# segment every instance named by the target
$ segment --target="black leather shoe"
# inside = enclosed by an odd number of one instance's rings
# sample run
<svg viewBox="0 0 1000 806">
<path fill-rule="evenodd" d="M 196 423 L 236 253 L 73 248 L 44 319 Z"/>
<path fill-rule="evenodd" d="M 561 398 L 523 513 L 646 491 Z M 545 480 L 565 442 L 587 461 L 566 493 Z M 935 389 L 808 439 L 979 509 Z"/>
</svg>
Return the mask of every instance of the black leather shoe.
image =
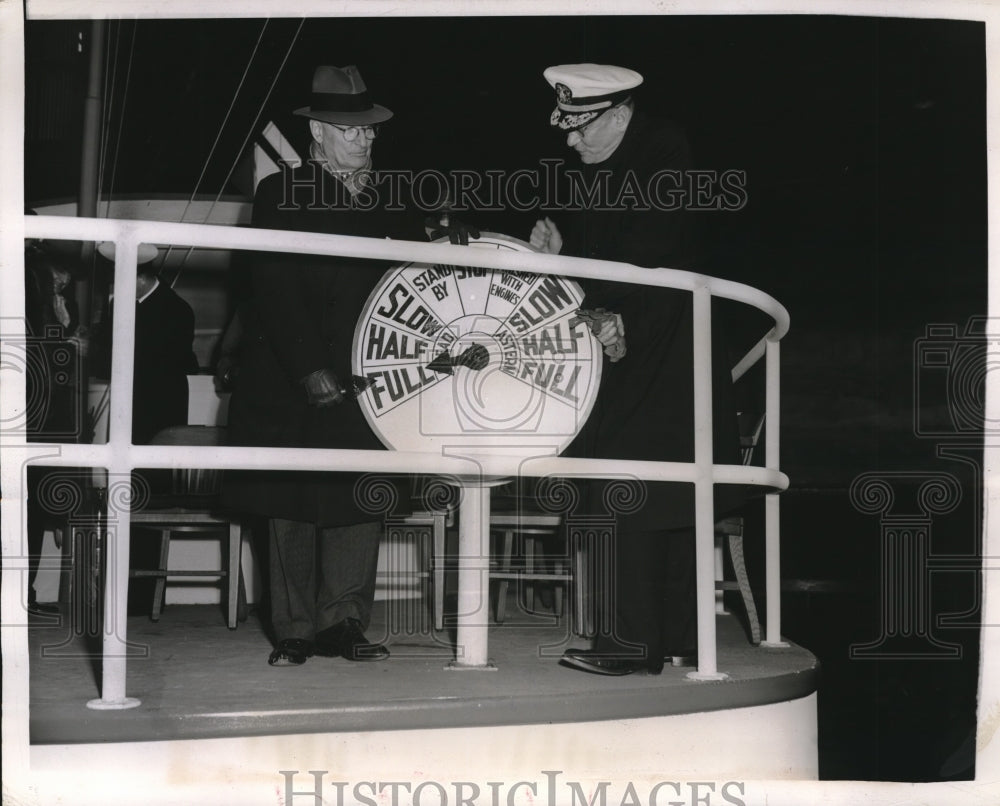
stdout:
<svg viewBox="0 0 1000 806">
<path fill-rule="evenodd" d="M 316 655 L 330 657 L 343 657 L 348 660 L 363 662 L 381 661 L 389 657 L 389 651 L 384 645 L 371 643 L 366 639 L 360 622 L 352 618 L 348 618 L 316 634 Z"/>
<path fill-rule="evenodd" d="M 659 675 L 662 670 L 662 662 L 656 664 L 641 658 L 624 657 L 592 649 L 568 649 L 560 659 L 560 663 L 572 668 L 592 673 L 611 676 L 622 676 L 630 674 L 644 672 L 651 675 Z"/>
<path fill-rule="evenodd" d="M 314 652 L 313 642 L 303 639 L 284 639 L 279 642 L 277 647 L 269 654 L 268 663 L 272 666 L 296 666 L 304 664 L 309 657 L 313 656 Z"/>
</svg>

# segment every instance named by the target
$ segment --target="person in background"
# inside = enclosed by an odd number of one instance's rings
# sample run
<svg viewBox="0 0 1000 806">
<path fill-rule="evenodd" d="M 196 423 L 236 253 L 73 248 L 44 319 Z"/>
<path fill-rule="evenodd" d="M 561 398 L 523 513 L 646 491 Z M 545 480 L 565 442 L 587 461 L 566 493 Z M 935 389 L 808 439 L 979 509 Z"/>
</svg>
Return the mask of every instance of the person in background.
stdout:
<svg viewBox="0 0 1000 806">
<path fill-rule="evenodd" d="M 199 373 L 199 364 L 193 349 L 195 317 L 191 306 L 166 283 L 160 280 L 154 267 L 160 251 L 151 244 L 140 244 L 137 256 L 132 412 L 132 442 L 137 445 L 150 444 L 158 433 L 170 427 L 186 425 L 188 421 L 189 400 L 188 375 Z M 112 296 L 100 327 L 92 367 L 97 378 L 110 380 L 114 314 L 114 300 Z M 159 565 L 158 542 L 149 540 L 139 529 L 132 529 L 130 544 L 130 557 L 133 568 L 154 568 Z M 169 495 L 174 492 L 172 470 L 143 468 L 134 472 L 136 481 L 152 495 Z M 155 578 L 141 576 L 129 583 L 129 614 L 145 612 L 153 595 Z M 111 242 L 98 244 L 98 252 L 110 262 L 115 260 L 115 245 Z"/>
<path fill-rule="evenodd" d="M 193 349 L 195 317 L 191 306 L 168 285 L 159 280 L 153 265 L 158 252 L 154 246 L 142 245 L 138 254 L 134 349 L 132 440 L 134 444 L 148 444 L 159 432 L 168 427 L 187 424 L 189 395 L 187 375 L 199 373 L 199 363 Z M 110 379 L 111 359 L 111 330 L 113 323 L 113 303 L 104 326 L 98 372 Z M 99 252 L 109 260 L 114 260 L 114 245 L 110 243 L 99 244 Z"/>
<path fill-rule="evenodd" d="M 141 267 L 137 277 L 137 294 L 134 385 L 133 402 L 133 443 L 145 444 L 166 427 L 187 424 L 189 395 L 187 375 L 199 373 L 199 365 L 193 350 L 194 330 L 194 314 L 191 306 L 167 285 L 160 282 L 154 274 Z"/>
<path fill-rule="evenodd" d="M 87 356 L 89 341 L 88 329 L 80 324 L 72 275 L 64 263 L 48 250 L 43 241 L 28 241 L 25 248 L 25 292 L 26 358 L 35 369 L 26 373 L 27 442 L 88 442 L 81 376 L 81 362 Z M 27 468 L 28 611 L 33 614 L 53 615 L 59 613 L 59 605 L 38 601 L 35 587 L 45 532 L 51 530 L 57 550 L 62 549 L 67 532 L 67 519 L 60 507 L 47 507 L 44 493 L 46 480 L 66 475 L 67 471 L 32 465 Z"/>
<path fill-rule="evenodd" d="M 538 220 L 530 235 L 530 244 L 543 252 L 622 262 L 648 268 L 693 269 L 697 260 L 697 240 L 689 212 L 663 205 L 640 209 L 616 201 L 630 182 L 645 188 L 654 174 L 665 169 L 681 173 L 692 166 L 689 146 L 681 130 L 671 123 L 654 123 L 641 112 L 634 97 L 644 78 L 632 69 L 612 65 L 568 64 L 546 68 L 544 77 L 557 93 L 550 124 L 566 133 L 566 144 L 580 156 L 582 181 L 594 183 L 607 194 L 559 215 Z M 694 460 L 692 293 L 647 285 L 583 280 L 585 317 L 606 351 L 601 386 L 591 416 L 566 454 L 586 457 L 689 462 Z M 641 505 L 616 513 L 611 590 L 600 592 L 600 602 L 614 630 L 597 636 L 593 648 L 567 650 L 560 662 L 575 669 L 606 675 L 622 675 L 642 671 L 658 675 L 667 659 L 692 657 L 697 651 L 694 545 L 694 498 L 692 484 L 645 483 L 634 493 Z M 737 463 L 738 433 L 729 366 L 721 338 L 713 338 L 714 462 Z M 588 487 L 588 502 L 596 514 L 605 512 L 609 482 L 594 480 Z M 739 503 L 736 492 L 716 487 L 716 517 Z"/>
<path fill-rule="evenodd" d="M 80 361 L 87 356 L 90 342 L 88 329 L 80 323 L 72 274 L 63 262 L 50 253 L 43 242 L 30 242 L 25 247 L 25 297 L 26 331 L 29 341 L 29 353 L 39 362 L 40 372 L 28 374 L 29 388 L 38 378 L 45 377 L 46 385 L 43 389 L 28 388 L 29 400 L 37 396 L 39 404 L 29 409 L 28 420 L 29 441 L 83 441 L 84 409 L 79 375 Z"/>
</svg>

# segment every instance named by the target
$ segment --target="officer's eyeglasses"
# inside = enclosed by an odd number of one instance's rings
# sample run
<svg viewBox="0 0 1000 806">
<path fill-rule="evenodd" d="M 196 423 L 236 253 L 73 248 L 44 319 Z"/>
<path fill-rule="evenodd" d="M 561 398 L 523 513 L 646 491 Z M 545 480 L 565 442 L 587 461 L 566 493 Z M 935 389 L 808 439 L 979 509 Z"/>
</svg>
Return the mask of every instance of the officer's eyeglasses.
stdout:
<svg viewBox="0 0 1000 806">
<path fill-rule="evenodd" d="M 344 140 L 351 143 L 358 138 L 359 133 L 363 132 L 367 139 L 375 139 L 378 135 L 380 127 L 378 125 L 341 127 L 335 124 L 329 124 L 343 133 Z"/>
<path fill-rule="evenodd" d="M 589 131 L 593 131 L 594 124 L 595 124 L 608 112 L 614 107 L 612 107 L 607 109 L 586 124 L 574 130 L 579 135 L 581 139 L 584 139 Z"/>
<path fill-rule="evenodd" d="M 596 123 L 614 110 L 624 105 L 626 102 L 622 101 L 604 110 L 593 119 L 586 124 L 574 130 L 583 140 L 589 131 L 593 131 L 593 128 Z"/>
</svg>

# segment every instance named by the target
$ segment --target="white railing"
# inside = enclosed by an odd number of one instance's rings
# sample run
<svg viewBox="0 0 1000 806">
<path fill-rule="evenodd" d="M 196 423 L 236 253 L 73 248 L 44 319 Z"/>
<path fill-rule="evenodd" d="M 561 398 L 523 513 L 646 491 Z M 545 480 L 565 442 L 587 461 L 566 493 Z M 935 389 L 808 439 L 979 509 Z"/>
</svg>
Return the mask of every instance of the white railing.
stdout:
<svg viewBox="0 0 1000 806">
<path fill-rule="evenodd" d="M 310 233 L 157 222 L 39 216 L 25 216 L 25 237 L 51 240 L 112 241 L 116 244 L 114 294 L 118 300 L 135 299 L 137 249 L 140 243 L 193 247 L 336 255 L 402 262 L 422 262 L 616 280 L 692 291 L 694 300 L 694 372 L 695 462 L 689 463 L 543 457 L 529 461 L 501 454 L 467 458 L 414 452 L 232 447 L 131 446 L 133 341 L 120 335 L 135 332 L 135 306 L 115 305 L 109 436 L 107 445 L 25 443 L 23 435 L 3 433 L 5 455 L 23 457 L 3 478 L 21 507 L 21 518 L 3 517 L 4 547 L 16 545 L 14 531 L 24 520 L 24 466 L 31 462 L 74 467 L 103 467 L 113 474 L 127 475 L 136 467 L 173 467 L 204 463 L 222 469 L 326 470 L 442 474 L 472 479 L 524 475 L 620 476 L 624 472 L 644 480 L 694 482 L 696 493 L 696 558 L 699 669 L 689 675 L 696 679 L 718 679 L 715 627 L 713 483 L 766 486 L 765 524 L 766 644 L 780 647 L 779 491 L 788 488 L 788 478 L 778 469 L 780 420 L 779 342 L 790 326 L 787 311 L 773 298 L 748 286 L 689 272 L 667 269 L 651 271 L 626 264 L 523 252 Z M 733 372 L 735 378 L 765 356 L 766 416 L 765 467 L 712 464 L 711 299 L 715 296 L 742 302 L 763 311 L 774 320 L 774 326 L 737 365 Z M 108 550 L 101 698 L 90 703 L 95 708 L 122 708 L 139 704 L 126 696 L 126 614 L 129 561 L 129 523 L 124 517 Z M 7 373 L 0 396 L 0 423 L 16 422 L 25 407 L 24 375 Z M 466 665 L 486 665 L 486 623 L 461 622 L 459 629 Z M 466 530 L 488 522 L 488 493 L 469 496 Z M 9 300 L 4 306 L 6 337 L 20 338 Z M 489 578 L 485 567 L 472 578 L 471 595 L 481 594 Z M 4 278 L 7 294 L 22 288 L 17 278 Z M 459 556 L 460 566 L 481 560 Z"/>
</svg>

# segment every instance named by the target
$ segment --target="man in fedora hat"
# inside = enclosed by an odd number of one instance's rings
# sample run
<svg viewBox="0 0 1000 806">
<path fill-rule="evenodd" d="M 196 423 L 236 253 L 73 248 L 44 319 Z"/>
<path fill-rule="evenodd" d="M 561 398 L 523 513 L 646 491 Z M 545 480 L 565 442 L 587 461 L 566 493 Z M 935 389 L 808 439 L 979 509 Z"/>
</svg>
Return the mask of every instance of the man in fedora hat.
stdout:
<svg viewBox="0 0 1000 806">
<path fill-rule="evenodd" d="M 381 275 L 366 260 L 257 252 L 247 255 L 250 291 L 240 313 L 243 336 L 229 413 L 230 440 L 237 445 L 362 449 L 382 449 L 353 398 L 351 351 L 356 321 L 368 296 Z M 381 523 L 356 503 L 354 489 L 358 474 L 286 472 L 242 472 L 227 474 L 223 493 L 226 506 L 269 519 L 270 608 L 276 649 L 269 656 L 270 665 L 299 665 L 314 655 L 342 657 L 352 661 L 379 661 L 390 655 L 385 646 L 366 640 L 374 593 Z M 253 200 L 253 227 L 414 240 L 425 237 L 420 218 L 394 202 L 372 168 L 372 148 L 380 126 L 391 119 L 392 112 L 373 101 L 356 66 L 316 68 L 310 104 L 294 111 L 308 120 L 311 139 L 309 159 L 296 169 L 285 168 L 262 181 Z"/>
<path fill-rule="evenodd" d="M 582 181 L 606 194 L 561 213 L 559 225 L 549 216 L 536 223 L 529 240 L 540 251 L 629 263 L 641 267 L 694 268 L 698 250 L 690 216 L 681 206 L 652 204 L 637 210 L 628 188 L 647 188 L 652 178 L 667 170 L 679 176 L 692 165 L 689 146 L 681 130 L 669 122 L 656 124 L 639 111 L 634 98 L 644 78 L 636 71 L 615 65 L 571 64 L 546 68 L 544 76 L 557 95 L 549 124 L 566 133 L 566 143 L 580 157 Z M 592 326 L 607 352 L 600 389 L 591 416 L 566 454 L 602 458 L 690 462 L 694 460 L 692 294 L 655 286 L 581 280 L 587 309 L 605 309 Z M 694 495 L 690 484 L 639 483 L 628 506 L 608 514 L 608 482 L 593 480 L 587 498 L 594 514 L 616 516 L 611 589 L 599 592 L 605 615 L 598 623 L 613 623 L 613 630 L 597 636 L 593 649 L 568 649 L 561 660 L 566 666 L 599 674 L 660 673 L 665 659 L 693 656 L 697 645 L 694 566 Z M 738 435 L 729 366 L 721 337 L 713 338 L 714 462 L 737 463 Z M 718 517 L 740 499 L 734 490 L 716 490 L 716 512 Z"/>
</svg>

